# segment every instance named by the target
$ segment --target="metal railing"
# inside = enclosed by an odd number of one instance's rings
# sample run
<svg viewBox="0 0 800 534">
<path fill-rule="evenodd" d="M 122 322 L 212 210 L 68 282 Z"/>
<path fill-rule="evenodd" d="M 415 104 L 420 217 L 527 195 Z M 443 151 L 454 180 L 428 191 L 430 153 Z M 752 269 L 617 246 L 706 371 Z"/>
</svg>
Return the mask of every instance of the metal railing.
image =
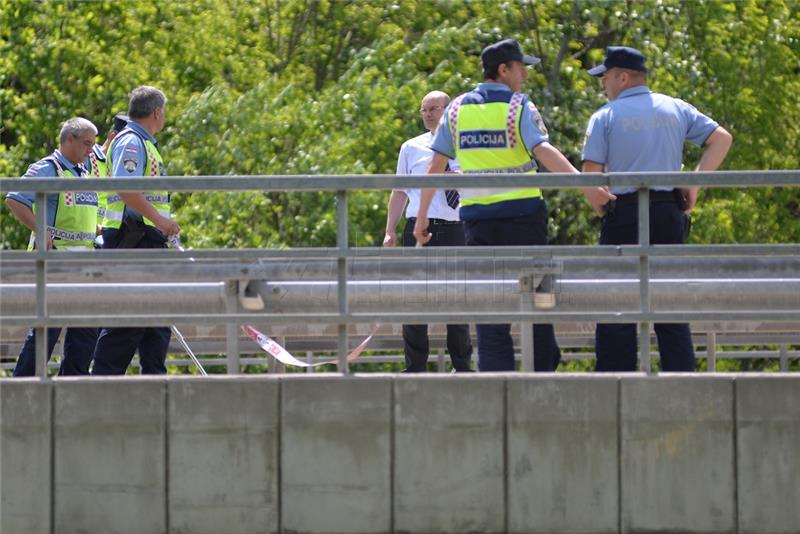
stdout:
<svg viewBox="0 0 800 534">
<path fill-rule="evenodd" d="M 653 311 L 651 304 L 650 258 L 656 256 L 800 256 L 800 245 L 650 245 L 649 188 L 655 185 L 729 187 L 800 186 L 800 171 L 736 171 L 691 173 L 647 173 L 500 175 L 462 175 L 400 176 L 388 175 L 235 177 L 231 176 L 92 179 L 81 180 L 81 189 L 97 191 L 129 191 L 150 190 L 191 191 L 331 191 L 336 193 L 337 247 L 286 249 L 214 249 L 179 252 L 171 250 L 110 250 L 66 253 L 46 250 L 43 239 L 46 217 L 45 193 L 75 189 L 74 179 L 0 179 L 0 195 L 12 191 L 30 191 L 36 194 L 37 250 L 32 252 L 0 251 L 0 267 L 35 260 L 35 316 L 0 317 L 4 324 L 14 326 L 33 325 L 37 335 L 36 358 L 37 375 L 46 378 L 46 326 L 108 326 L 121 325 L 160 326 L 166 324 L 226 324 L 227 372 L 240 372 L 239 326 L 249 322 L 290 323 L 299 321 L 336 324 L 339 372 L 348 373 L 348 324 L 375 322 L 512 322 L 522 324 L 523 370 L 532 370 L 532 339 L 529 333 L 532 322 L 554 322 L 577 321 L 638 323 L 640 332 L 649 332 L 653 322 L 726 321 L 751 320 L 787 322 L 800 320 L 800 310 Z M 351 191 L 433 187 L 442 188 L 533 187 L 562 189 L 592 186 L 633 186 L 639 190 L 639 241 L 638 245 L 606 246 L 470 247 L 384 249 L 377 247 L 350 247 L 348 241 L 348 198 Z M 638 311 L 548 312 L 530 308 L 513 312 L 434 312 L 421 314 L 397 312 L 363 313 L 350 311 L 348 296 L 348 266 L 355 259 L 373 259 L 379 262 L 395 258 L 428 260 L 443 254 L 465 258 L 475 258 L 638 257 L 639 303 Z M 59 263 L 74 264 L 143 262 L 150 272 L 159 261 L 179 259 L 249 261 L 336 259 L 337 305 L 336 313 L 249 313 L 241 310 L 236 280 L 225 281 L 225 312 L 203 315 L 158 313 L 99 315 L 50 315 L 47 306 L 47 264 Z M 641 370 L 651 372 L 650 335 L 640 335 L 639 350 Z"/>
<path fill-rule="evenodd" d="M 800 333 L 786 343 L 786 334 L 742 336 L 732 342 L 717 338 L 717 333 L 711 332 L 700 336 L 696 346 L 704 346 L 705 350 L 695 350 L 696 359 L 706 361 L 706 372 L 715 372 L 719 360 L 777 360 L 779 372 L 789 372 L 791 360 L 800 360 Z M 358 360 L 357 364 L 396 364 L 401 365 L 405 363 L 401 334 L 394 337 L 379 339 L 370 345 L 371 355 Z M 306 364 L 316 364 L 330 360 L 331 356 L 322 347 L 317 351 L 306 347 L 332 346 L 336 342 L 326 339 L 294 340 L 290 343 L 277 340 Z M 211 367 L 227 367 L 227 358 L 223 356 L 226 346 L 226 341 L 200 341 L 192 343 L 192 350 L 207 371 Z M 570 340 L 559 336 L 559 345 L 562 351 L 562 361 L 593 361 L 596 357 L 595 353 L 575 349 L 592 347 L 595 339 Z M 446 338 L 432 338 L 430 342 L 431 354 L 430 366 L 434 364 L 438 373 L 447 373 Z M 276 360 L 258 355 L 240 357 L 240 365 L 245 366 L 266 366 L 270 373 L 286 373 L 286 367 Z M 167 367 L 193 368 L 196 364 L 191 358 L 179 356 L 186 354 L 185 349 L 177 343 L 171 343 L 168 353 L 173 356 L 167 360 Z M 0 369 L 8 371 L 13 369 L 21 343 L 0 347 L 5 356 L 0 356 Z M 47 367 L 52 371 L 60 368 L 60 362 L 51 360 Z M 311 367 L 307 367 L 297 370 L 307 373 L 327 371 Z M 726 346 L 735 347 L 744 345 L 758 347 L 745 350 L 733 348 L 719 348 Z M 138 358 L 134 358 L 130 367 L 140 369 Z M 518 363 L 522 361 L 522 353 L 516 352 L 515 359 Z M 53 355 L 64 355 L 57 346 Z M 659 353 L 651 351 L 651 358 L 659 358 Z M 656 339 L 651 336 L 651 346 L 656 344 Z M 769 345 L 778 347 L 773 349 L 764 348 Z M 515 337 L 515 345 L 519 346 L 519 340 Z M 252 351 L 241 351 L 245 354 L 252 354 Z"/>
</svg>

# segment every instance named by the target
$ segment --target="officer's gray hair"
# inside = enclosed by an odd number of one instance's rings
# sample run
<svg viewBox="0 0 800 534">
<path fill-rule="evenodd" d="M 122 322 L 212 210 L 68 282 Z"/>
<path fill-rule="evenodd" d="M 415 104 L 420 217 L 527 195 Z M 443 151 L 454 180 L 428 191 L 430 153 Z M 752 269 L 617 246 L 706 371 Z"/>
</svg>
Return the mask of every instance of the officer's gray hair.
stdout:
<svg viewBox="0 0 800 534">
<path fill-rule="evenodd" d="M 148 117 L 158 108 L 164 108 L 167 100 L 165 95 L 160 89 L 150 86 L 139 86 L 130 93 L 128 116 L 132 119 L 140 119 Z"/>
<path fill-rule="evenodd" d="M 64 122 L 60 131 L 60 140 L 63 144 L 67 139 L 70 134 L 75 137 L 79 137 L 89 130 L 93 132 L 96 137 L 98 131 L 95 125 L 87 119 L 82 117 L 73 117 Z"/>
</svg>

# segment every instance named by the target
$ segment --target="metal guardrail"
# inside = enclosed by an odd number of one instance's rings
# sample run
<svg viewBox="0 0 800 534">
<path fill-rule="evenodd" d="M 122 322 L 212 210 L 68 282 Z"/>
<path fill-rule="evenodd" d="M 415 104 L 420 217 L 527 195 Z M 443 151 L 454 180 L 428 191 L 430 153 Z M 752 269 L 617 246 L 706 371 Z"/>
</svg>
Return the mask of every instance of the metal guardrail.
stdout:
<svg viewBox="0 0 800 534">
<path fill-rule="evenodd" d="M 51 316 L 47 309 L 47 265 L 53 262 L 96 260 L 153 262 L 170 258 L 223 259 L 314 259 L 335 258 L 337 263 L 337 313 L 317 314 L 313 320 L 338 324 L 339 371 L 347 374 L 348 324 L 361 322 L 422 320 L 429 322 L 465 321 L 490 322 L 518 322 L 522 324 L 523 370 L 532 370 L 532 340 L 527 327 L 535 320 L 539 322 L 580 321 L 637 322 L 640 332 L 649 332 L 653 322 L 758 319 L 778 322 L 800 320 L 800 310 L 703 312 L 655 312 L 651 307 L 650 256 L 677 256 L 765 255 L 800 256 L 800 245 L 651 245 L 649 241 L 649 188 L 656 185 L 728 187 L 800 186 L 800 171 L 732 171 L 734 172 L 567 174 L 543 173 L 535 175 L 441 175 L 419 176 L 369 175 L 328 176 L 271 176 L 249 177 L 227 176 L 139 178 L 87 179 L 81 182 L 82 189 L 101 191 L 169 190 L 174 191 L 336 191 L 337 246 L 330 248 L 268 250 L 215 250 L 178 252 L 161 250 L 107 251 L 65 253 L 45 250 L 42 240 L 46 217 L 45 193 L 74 189 L 74 180 L 57 178 L 36 180 L 0 179 L 0 194 L 22 190 L 36 193 L 37 213 L 37 251 L 0 251 L 0 265 L 4 266 L 23 261 L 35 260 L 36 314 L 32 321 L 37 333 L 37 375 L 46 379 L 46 327 L 52 325 L 103 324 L 105 318 L 96 316 L 72 317 Z M 369 247 L 350 248 L 348 242 L 348 197 L 350 191 L 430 187 L 444 188 L 505 187 L 573 188 L 608 185 L 639 187 L 639 244 L 626 246 L 468 247 L 393 250 Z M 358 314 L 350 311 L 347 295 L 348 265 L 354 258 L 435 257 L 444 254 L 457 254 L 461 257 L 486 257 L 623 256 L 639 256 L 639 310 L 634 312 L 576 313 L 564 314 L 528 311 L 474 315 L 453 313 L 404 314 L 400 313 Z M 247 322 L 265 320 L 265 314 L 239 313 L 236 283 L 226 282 L 226 313 L 216 316 L 190 318 L 160 314 L 117 316 L 120 320 L 143 326 L 167 324 L 205 324 L 221 320 L 226 323 L 228 372 L 239 372 L 240 366 L 238 326 Z M 651 373 L 650 336 L 640 336 L 639 351 L 641 370 Z M 310 319 L 308 314 L 285 314 L 268 318 L 284 322 Z"/>
<path fill-rule="evenodd" d="M 791 350 L 790 344 L 780 343 L 777 349 L 743 350 L 720 350 L 713 346 L 706 346 L 706 350 L 698 350 L 694 352 L 697 359 L 706 361 L 706 372 L 715 372 L 718 360 L 750 360 L 761 359 L 778 360 L 779 372 L 789 372 L 790 360 L 800 360 L 800 350 Z M 224 343 L 206 343 L 192 344 L 197 356 L 208 355 L 199 359 L 206 370 L 212 367 L 227 367 L 227 358 L 216 356 L 224 352 Z M 382 344 L 371 349 L 382 353 L 367 356 L 358 360 L 358 364 L 402 364 L 406 361 L 399 343 L 393 343 L 395 350 L 389 350 Z M 270 373 L 285 373 L 285 366 L 275 360 L 257 356 L 253 357 L 241 356 L 240 364 L 246 366 L 267 366 Z M 430 342 L 434 351 L 430 364 L 436 364 L 436 373 L 447 373 L 446 345 L 443 339 L 440 343 Z M 174 356 L 186 352 L 180 346 L 171 346 L 169 351 L 174 357 L 167 360 L 167 367 L 193 368 L 195 364 L 194 360 Z M 329 355 L 322 355 L 312 350 L 292 350 L 298 359 L 310 365 L 332 359 Z M 569 351 L 562 345 L 562 362 L 595 360 L 596 355 L 592 352 Z M 0 363 L 0 368 L 10 372 L 16 366 L 14 361 Z M 51 370 L 57 370 L 60 366 L 60 361 L 50 361 L 47 366 Z M 309 373 L 326 371 L 325 369 L 317 370 L 313 367 L 304 367 L 301 372 Z M 130 366 L 135 369 L 140 369 L 139 358 L 134 358 Z M 522 362 L 522 355 L 518 351 L 514 356 L 517 362 Z M 651 351 L 650 356 L 658 358 L 660 353 Z M 758 345 L 759 343 L 743 343 L 749 345 Z M 655 340 L 651 338 L 651 345 Z"/>
</svg>

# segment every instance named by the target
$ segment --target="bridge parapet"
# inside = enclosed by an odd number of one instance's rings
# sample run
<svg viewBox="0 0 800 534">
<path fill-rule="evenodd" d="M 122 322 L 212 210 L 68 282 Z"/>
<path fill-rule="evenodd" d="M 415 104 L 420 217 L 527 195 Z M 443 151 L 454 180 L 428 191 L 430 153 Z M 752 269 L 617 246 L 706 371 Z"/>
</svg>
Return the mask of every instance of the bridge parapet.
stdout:
<svg viewBox="0 0 800 534">
<path fill-rule="evenodd" d="M 468 376 L 342 375 L 315 374 L 310 376 L 69 378 L 0 380 L 0 531 L 7 532 L 333 532 L 678 532 L 793 533 L 800 522 L 800 489 L 795 478 L 800 469 L 800 376 L 793 374 L 755 375 L 582 375 L 484 374 Z"/>
<path fill-rule="evenodd" d="M 677 186 L 800 186 L 800 171 L 737 171 L 729 172 L 504 175 L 368 176 L 163 177 L 143 179 L 85 180 L 85 187 L 99 191 L 157 188 L 175 191 L 215 190 L 220 191 L 333 191 L 337 200 L 337 247 L 273 250 L 111 251 L 63 253 L 45 250 L 0 252 L 3 325 L 37 327 L 37 374 L 46 378 L 45 331 L 50 325 L 139 326 L 225 324 L 228 372 L 240 373 L 239 325 L 264 321 L 272 325 L 316 323 L 335 325 L 339 372 L 348 373 L 349 326 L 360 323 L 459 322 L 520 323 L 523 370 L 533 370 L 532 342 L 529 325 L 533 322 L 637 322 L 640 331 L 639 348 L 641 371 L 652 372 L 650 332 L 654 322 L 715 321 L 796 324 L 800 319 L 800 279 L 797 272 L 800 245 L 650 245 L 649 240 L 649 187 L 667 183 Z M 348 239 L 348 195 L 350 191 L 415 187 L 524 187 L 551 188 L 598 186 L 633 186 L 639 188 L 639 244 L 622 246 L 470 247 L 411 249 L 351 248 Z M 0 180 L 0 193 L 23 189 L 35 191 L 40 206 L 47 191 L 67 190 L 75 185 L 65 179 L 19 180 Z M 323 280 L 264 278 L 270 270 L 298 273 L 315 260 L 330 267 Z M 126 285 L 109 273 L 127 271 L 114 267 L 133 261 L 163 280 L 147 285 L 139 273 Z M 474 277 L 480 262 L 504 266 L 489 280 Z M 419 269 L 441 262 L 447 268 L 438 276 L 418 278 Z M 146 306 L 148 291 L 162 297 L 158 311 Z M 127 314 L 116 305 L 122 291 L 134 310 Z M 44 235 L 45 209 L 37 210 L 38 235 Z M 177 288 L 174 277 L 193 276 L 195 281 Z M 374 277 L 399 271 L 406 279 Z M 453 280 L 451 274 L 461 275 L 461 263 L 469 277 Z M 110 284 L 95 283 L 104 277 Z M 51 269 L 55 281 L 47 280 Z"/>
</svg>

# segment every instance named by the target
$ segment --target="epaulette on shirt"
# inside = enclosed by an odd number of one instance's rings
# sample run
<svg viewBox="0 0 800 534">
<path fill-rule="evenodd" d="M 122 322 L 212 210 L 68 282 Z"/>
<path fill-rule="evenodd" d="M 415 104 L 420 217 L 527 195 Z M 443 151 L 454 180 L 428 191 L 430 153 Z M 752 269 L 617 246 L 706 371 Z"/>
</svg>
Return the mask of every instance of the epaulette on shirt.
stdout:
<svg viewBox="0 0 800 534">
<path fill-rule="evenodd" d="M 105 161 L 107 156 L 103 153 L 102 148 L 100 145 L 95 144 L 92 148 L 92 151 L 97 159 L 97 160 L 101 161 Z"/>
<path fill-rule="evenodd" d="M 57 172 L 57 168 L 53 160 L 53 156 L 49 156 L 30 165 L 26 172 L 25 172 L 24 176 L 38 176 L 42 174 L 45 169 L 49 166 L 52 170 L 51 175 L 56 176 Z"/>
</svg>

